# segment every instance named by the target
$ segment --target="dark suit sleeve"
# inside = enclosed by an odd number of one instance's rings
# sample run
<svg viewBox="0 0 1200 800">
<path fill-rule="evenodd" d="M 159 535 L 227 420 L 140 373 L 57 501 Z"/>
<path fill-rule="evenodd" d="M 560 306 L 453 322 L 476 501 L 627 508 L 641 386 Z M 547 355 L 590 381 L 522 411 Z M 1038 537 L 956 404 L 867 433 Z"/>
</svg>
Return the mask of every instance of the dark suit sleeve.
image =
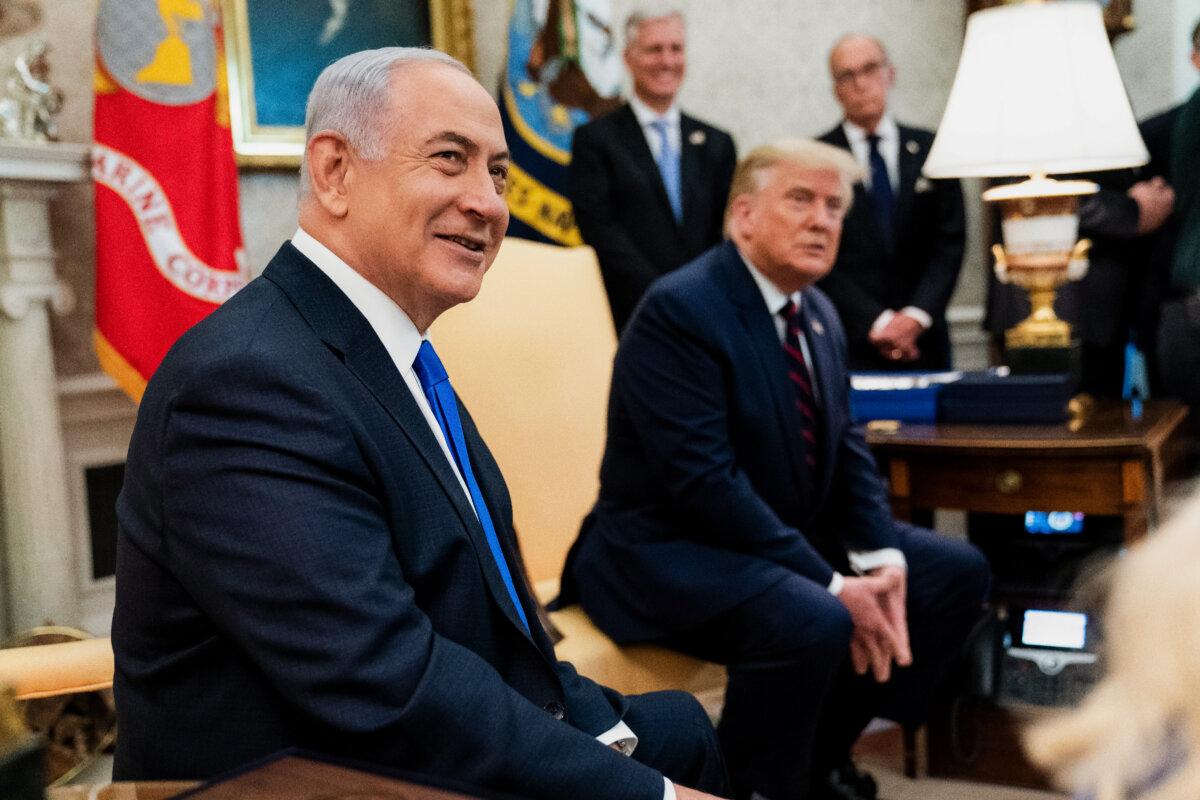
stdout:
<svg viewBox="0 0 1200 800">
<path fill-rule="evenodd" d="M 798 530 L 785 524 L 757 492 L 737 462 L 731 441 L 726 379 L 720 360 L 729 358 L 698 332 L 706 327 L 668 295 L 650 293 L 627 330 L 615 364 L 614 391 L 628 414 L 656 484 L 665 487 L 677 512 L 695 539 L 754 553 L 827 586 L 834 571 Z"/>
<path fill-rule="evenodd" d="M 161 439 L 164 493 L 165 557 L 174 576 L 229 640 L 251 660 L 302 720 L 297 727 L 330 732 L 330 744 L 347 756 L 447 776 L 529 797 L 662 798 L 662 775 L 604 747 L 584 733 L 553 718 L 506 684 L 492 666 L 471 650 L 438 634 L 416 602 L 393 548 L 419 546 L 421 531 L 393 530 L 401 522 L 387 519 L 379 498 L 385 490 L 359 448 L 367 446 L 348 419 L 297 370 L 287 370 L 270 361 L 240 357 L 186 385 L 175 397 Z"/>
<path fill-rule="evenodd" d="M 820 288 L 837 306 L 841 320 L 848 334 L 857 345 L 870 346 L 868 336 L 872 326 L 886 307 L 874 297 L 847 271 L 838 269 L 836 265 L 819 283 Z"/>
<path fill-rule="evenodd" d="M 592 126 L 583 126 L 575 132 L 568 175 L 568 191 L 575 219 L 585 243 L 594 249 L 605 273 L 613 275 L 622 287 L 640 287 L 639 295 L 658 277 L 659 272 L 643 253 L 618 219 L 617 204 L 621 199 L 615 195 L 612 177 L 613 166 L 606 150 Z"/>
<path fill-rule="evenodd" d="M 947 179 L 931 181 L 932 191 L 936 193 L 937 203 L 936 216 L 927 260 L 908 303 L 928 312 L 934 320 L 943 319 L 962 266 L 965 243 L 965 212 L 961 186 L 958 180 Z"/>
<path fill-rule="evenodd" d="M 1102 187 L 1097 193 L 1084 197 L 1079 210 L 1079 227 L 1080 235 L 1090 237 L 1109 237 L 1127 239 L 1138 236 L 1139 210 L 1137 203 L 1124 192 L 1109 188 Z"/>
<path fill-rule="evenodd" d="M 830 393 L 834 408 L 825 408 L 825 417 L 830 429 L 840 431 L 835 471 L 831 479 L 830 494 L 824 505 L 828 516 L 823 522 L 837 534 L 838 540 L 848 551 L 870 551 L 899 546 L 887 492 L 876 461 L 865 439 L 861 426 L 852 422 L 849 398 L 849 377 L 845 366 L 847 362 L 846 334 L 835 309 L 828 300 L 811 291 L 806 294 L 806 302 L 812 303 L 814 317 L 822 320 L 834 349 L 834 362 L 821 372 L 821 379 L 836 382 L 836 390 Z M 834 425 L 834 419 L 843 421 Z"/>
</svg>

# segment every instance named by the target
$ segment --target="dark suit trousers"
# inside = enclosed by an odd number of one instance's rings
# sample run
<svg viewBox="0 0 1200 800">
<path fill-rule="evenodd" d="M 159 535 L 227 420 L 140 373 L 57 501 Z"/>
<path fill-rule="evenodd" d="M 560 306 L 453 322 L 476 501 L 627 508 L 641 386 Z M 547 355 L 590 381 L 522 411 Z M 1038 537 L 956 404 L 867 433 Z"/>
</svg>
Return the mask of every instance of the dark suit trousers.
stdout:
<svg viewBox="0 0 1200 800">
<path fill-rule="evenodd" d="M 722 797 L 728 796 L 728 780 L 717 737 L 703 708 L 690 694 L 678 691 L 661 691 L 627 697 L 629 707 L 623 720 L 639 739 L 632 758 L 663 773 L 672 782 Z"/>
<path fill-rule="evenodd" d="M 937 687 L 959 655 L 962 645 L 981 613 L 991 580 L 986 560 L 972 545 L 899 522 L 901 547 L 908 562 L 907 612 L 914 662 L 910 668 L 896 669 L 886 685 L 853 673 L 848 656 L 853 626 L 846 608 L 822 586 L 797 574 L 696 628 L 663 641 L 666 646 L 727 665 L 730 680 L 719 731 L 736 798 L 746 798 L 755 792 L 773 800 L 809 797 L 809 782 L 845 761 L 855 740 L 874 716 L 884 716 L 913 727 L 923 722 Z"/>
</svg>

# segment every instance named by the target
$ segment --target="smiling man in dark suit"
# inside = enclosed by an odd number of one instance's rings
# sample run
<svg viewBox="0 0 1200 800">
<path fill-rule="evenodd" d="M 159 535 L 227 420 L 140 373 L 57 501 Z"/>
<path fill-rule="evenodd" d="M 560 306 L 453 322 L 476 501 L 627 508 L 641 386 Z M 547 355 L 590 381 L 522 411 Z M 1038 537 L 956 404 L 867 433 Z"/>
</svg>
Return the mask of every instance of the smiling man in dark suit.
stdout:
<svg viewBox="0 0 1200 800">
<path fill-rule="evenodd" d="M 819 284 L 834 303 L 846 329 L 851 370 L 900 369 L 945 369 L 951 366 L 950 340 L 945 315 L 963 260 L 965 228 L 962 192 L 957 180 L 932 181 L 921 176 L 921 170 L 933 140 L 934 132 L 899 125 L 888 111 L 888 98 L 896 74 L 880 41 L 854 33 L 842 38 L 829 54 L 835 96 L 844 111 L 844 121 L 819 139 L 851 152 L 864 169 L 864 180 L 855 186 L 854 206 L 844 223 L 841 250 L 831 274 Z"/>
<path fill-rule="evenodd" d="M 720 791 L 724 774 L 711 726 L 693 697 L 676 692 L 625 697 L 591 682 L 557 659 L 517 565 L 510 500 L 502 476 L 424 333 L 443 310 L 474 298 L 506 232 L 508 153 L 496 104 L 460 63 L 434 50 L 387 48 L 346 56 L 323 71 L 309 98 L 299 228 L 258 278 L 179 341 L 151 380 L 140 408 L 120 499 L 116 611 L 112 628 L 120 734 L 114 773 L 121 779 L 206 778 L 287 747 L 300 746 L 533 798 L 708 798 L 671 780 Z"/>
<path fill-rule="evenodd" d="M 812 141 L 786 141 L 754 149 L 739 165 L 732 184 L 728 227 L 731 239 L 652 285 L 621 340 L 614 366 L 599 498 L 567 560 L 564 601 L 578 598 L 595 623 L 619 642 L 653 642 L 728 665 L 729 683 L 719 731 L 737 798 L 856 800 L 875 797 L 873 781 L 849 762 L 850 747 L 873 715 L 885 715 L 913 726 L 923 720 L 935 686 L 981 612 L 990 574 L 982 555 L 971 546 L 892 519 L 884 486 L 867 445 L 849 416 L 845 336 L 830 301 L 813 286 L 832 266 L 858 165 L 838 148 Z"/>
<path fill-rule="evenodd" d="M 624 58 L 635 91 L 626 105 L 577 129 L 574 136 L 567 189 L 583 240 L 596 250 L 616 329 L 619 334 L 651 281 L 702 253 L 722 239 L 722 218 L 736 158 L 734 143 L 727 133 L 680 112 L 676 99 L 684 77 L 686 64 L 684 20 L 681 12 L 671 11 L 653 16 L 636 10 L 627 20 Z"/>
</svg>

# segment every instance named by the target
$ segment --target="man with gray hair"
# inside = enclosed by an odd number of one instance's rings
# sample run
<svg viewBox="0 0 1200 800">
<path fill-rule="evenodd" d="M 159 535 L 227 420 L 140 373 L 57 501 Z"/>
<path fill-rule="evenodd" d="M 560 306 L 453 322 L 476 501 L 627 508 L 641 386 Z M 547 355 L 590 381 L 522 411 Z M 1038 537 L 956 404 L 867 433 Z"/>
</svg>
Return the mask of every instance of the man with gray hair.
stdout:
<svg viewBox="0 0 1200 800">
<path fill-rule="evenodd" d="M 933 141 L 933 132 L 898 124 L 889 107 L 889 97 L 896 73 L 881 42 L 873 37 L 853 33 L 841 38 L 831 50 L 829 64 L 835 96 L 844 113 L 843 121 L 819 138 L 852 153 L 864 169 L 864 178 L 856 185 L 854 208 L 844 221 L 844 244 L 834 267 L 821 286 L 836 306 L 848 337 L 850 369 L 857 370 L 947 370 L 951 364 L 950 338 L 945 313 L 959 276 L 965 245 L 965 219 L 962 195 L 958 180 L 927 180 L 920 172 Z"/>
<path fill-rule="evenodd" d="M 656 278 L 680 266 L 721 240 L 721 221 L 736 157 L 733 140 L 727 133 L 680 112 L 677 101 L 686 66 L 684 19 L 680 11 L 657 8 L 632 12 L 627 21 L 624 59 L 634 90 L 627 104 L 575 130 L 567 191 L 583 241 L 595 249 L 617 331 L 621 332 L 643 293 Z"/>
<path fill-rule="evenodd" d="M 120 735 L 114 772 L 120 779 L 202 779 L 292 746 L 321 751 L 527 798 L 708 798 L 684 784 L 720 792 L 724 773 L 710 724 L 694 699 L 677 691 L 623 698 L 558 662 L 518 568 L 510 500 L 502 476 L 425 333 L 442 311 L 475 297 L 509 222 L 504 196 L 509 158 L 497 107 L 464 66 L 444 54 L 421 49 L 387 48 L 349 55 L 324 70 L 310 94 L 299 228 L 255 281 L 178 341 L 148 385 L 131 445 L 119 507 L 117 601 L 112 630 Z"/>
<path fill-rule="evenodd" d="M 937 683 L 981 612 L 990 574 L 983 556 L 969 545 L 891 518 L 885 487 L 864 438 L 849 416 L 846 339 L 831 302 L 813 284 L 829 273 L 860 169 L 849 154 L 825 143 L 789 140 L 754 149 L 739 165 L 733 177 L 727 227 L 730 239 L 652 285 L 622 337 L 614 365 L 600 496 L 568 558 L 563 580 L 565 600 L 577 599 L 599 627 L 620 643 L 652 642 L 728 666 L 729 684 L 719 730 L 736 798 L 870 800 L 874 783 L 849 763 L 849 748 L 872 717 L 881 714 L 914 726 L 922 721 Z"/>
</svg>

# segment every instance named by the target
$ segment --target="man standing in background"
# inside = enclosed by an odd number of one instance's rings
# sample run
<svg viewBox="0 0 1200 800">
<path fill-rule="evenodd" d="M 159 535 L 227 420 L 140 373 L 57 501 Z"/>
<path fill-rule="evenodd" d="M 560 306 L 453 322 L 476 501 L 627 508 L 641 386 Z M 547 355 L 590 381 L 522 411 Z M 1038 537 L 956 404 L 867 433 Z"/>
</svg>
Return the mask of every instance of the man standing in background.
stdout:
<svg viewBox="0 0 1200 800">
<path fill-rule="evenodd" d="M 680 112 L 677 97 L 686 69 L 684 18 L 677 9 L 663 13 L 633 12 L 627 19 L 624 58 L 634 89 L 628 104 L 579 128 L 574 135 L 567 190 L 584 242 L 595 248 L 618 335 L 650 283 L 721 241 L 724 208 L 736 160 L 734 142 L 727 133 Z"/>
<path fill-rule="evenodd" d="M 818 286 L 832 299 L 845 327 L 849 345 L 849 365 L 852 370 L 943 369 L 950 367 L 950 345 L 945 313 L 962 264 L 965 232 L 964 209 L 960 184 L 955 180 L 928 180 L 920 172 L 934 138 L 934 132 L 898 125 L 888 109 L 888 96 L 896 75 L 882 43 L 872 37 L 851 33 L 838 41 L 830 53 L 830 68 L 835 96 L 844 111 L 843 122 L 819 138 L 851 152 L 867 173 L 864 181 L 856 185 L 854 203 L 844 223 L 841 250 L 833 270 Z"/>
</svg>

